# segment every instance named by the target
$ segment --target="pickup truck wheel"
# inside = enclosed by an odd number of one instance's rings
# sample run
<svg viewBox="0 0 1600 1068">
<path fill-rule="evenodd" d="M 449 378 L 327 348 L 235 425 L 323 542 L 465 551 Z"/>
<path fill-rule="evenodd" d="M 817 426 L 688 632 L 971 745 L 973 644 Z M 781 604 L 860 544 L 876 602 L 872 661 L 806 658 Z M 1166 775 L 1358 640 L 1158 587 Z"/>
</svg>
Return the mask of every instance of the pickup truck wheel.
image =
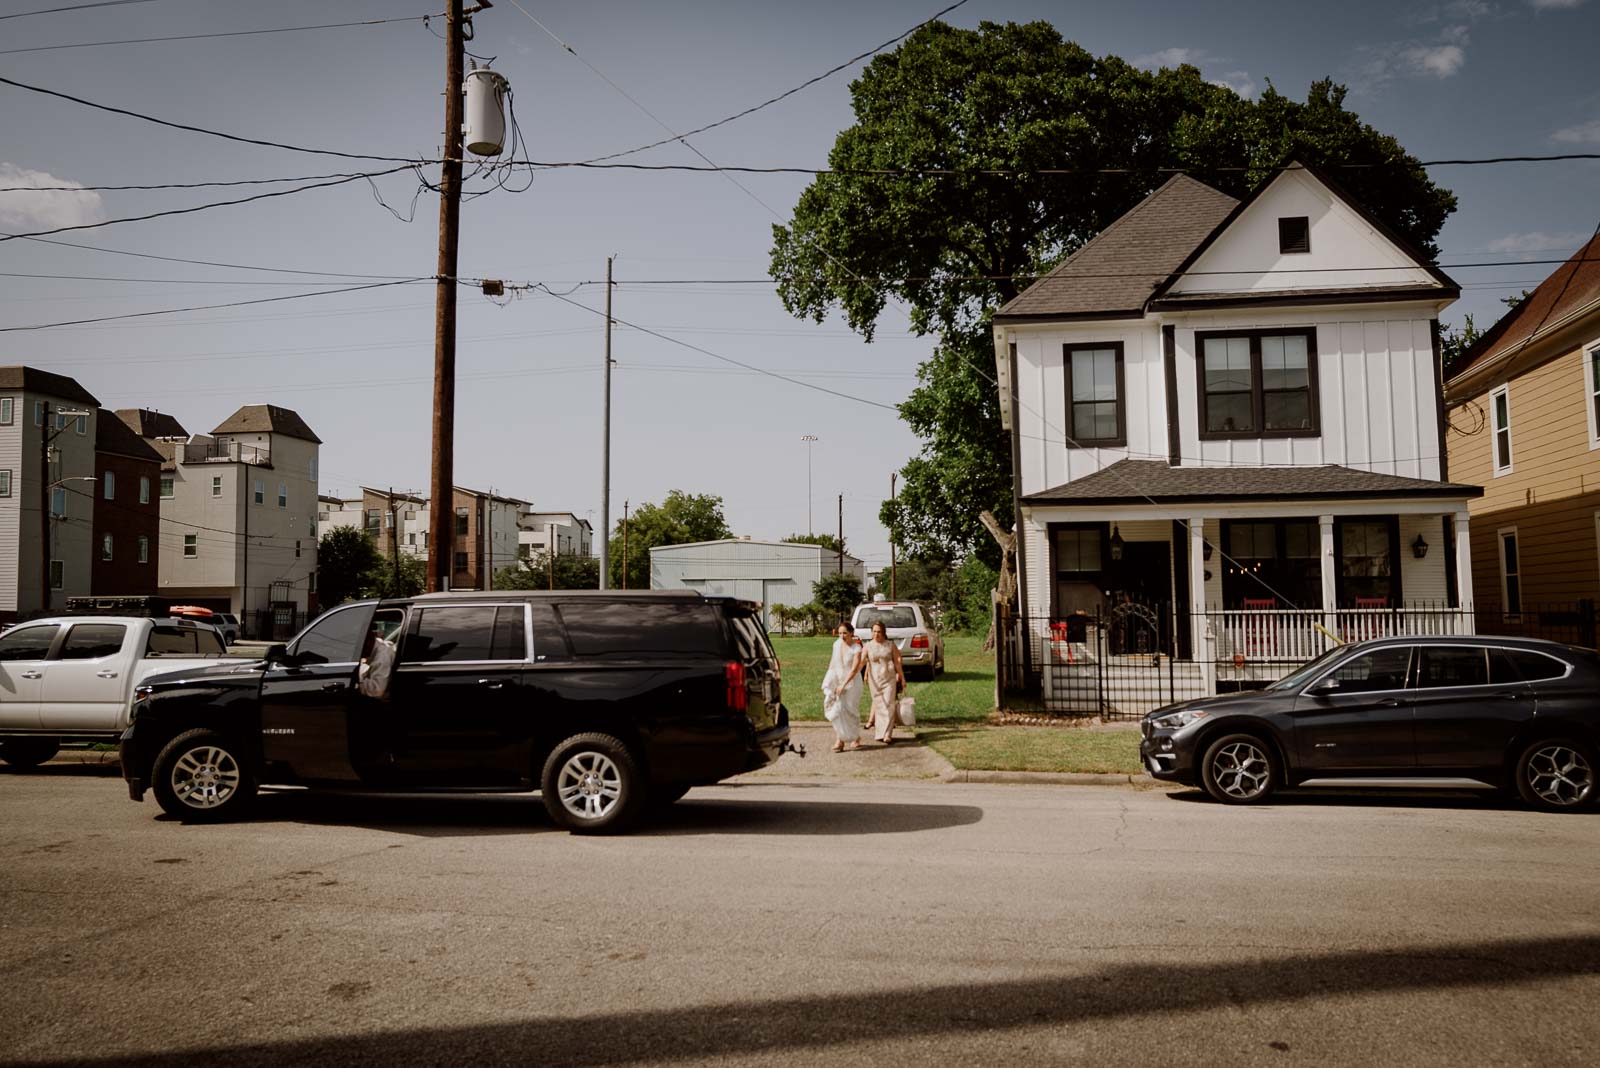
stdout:
<svg viewBox="0 0 1600 1068">
<path fill-rule="evenodd" d="M 0 742 L 0 761 L 18 769 L 29 769 L 39 766 L 55 756 L 59 749 L 59 742 L 53 738 L 19 738 Z"/>
<path fill-rule="evenodd" d="M 623 831 L 637 819 L 647 800 L 648 788 L 629 749 L 619 739 L 606 734 L 588 733 L 574 735 L 556 746 L 544 764 L 540 780 L 542 800 L 554 823 L 576 834 L 609 834 Z"/>
<path fill-rule="evenodd" d="M 158 803 L 167 814 L 188 822 L 216 822 L 233 818 L 247 807 L 256 794 L 258 785 L 248 763 L 239 753 L 235 743 L 212 729 L 195 729 L 183 733 L 172 739 L 161 751 L 154 764 L 151 785 Z"/>
</svg>

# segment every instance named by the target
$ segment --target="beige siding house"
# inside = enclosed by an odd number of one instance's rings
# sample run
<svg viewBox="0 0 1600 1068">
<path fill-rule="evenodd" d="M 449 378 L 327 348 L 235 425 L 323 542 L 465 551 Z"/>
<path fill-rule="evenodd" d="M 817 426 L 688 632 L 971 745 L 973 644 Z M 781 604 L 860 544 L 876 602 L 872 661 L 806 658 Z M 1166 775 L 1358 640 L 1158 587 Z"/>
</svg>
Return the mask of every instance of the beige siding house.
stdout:
<svg viewBox="0 0 1600 1068">
<path fill-rule="evenodd" d="M 1453 370 L 1447 386 L 1448 446 L 1451 477 L 1484 486 L 1484 496 L 1471 504 L 1471 553 L 1481 629 L 1542 634 L 1594 643 L 1594 602 L 1600 599 L 1600 261 L 1600 237 L 1594 238 L 1479 339 Z"/>
</svg>

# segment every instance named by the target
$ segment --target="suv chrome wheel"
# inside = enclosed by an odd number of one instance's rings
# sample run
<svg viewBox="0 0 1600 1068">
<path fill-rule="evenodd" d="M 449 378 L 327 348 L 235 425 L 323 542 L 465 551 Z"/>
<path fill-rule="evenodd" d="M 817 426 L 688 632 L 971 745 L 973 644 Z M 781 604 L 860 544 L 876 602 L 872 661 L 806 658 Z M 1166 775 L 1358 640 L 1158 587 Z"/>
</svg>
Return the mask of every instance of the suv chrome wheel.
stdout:
<svg viewBox="0 0 1600 1068">
<path fill-rule="evenodd" d="M 1274 756 L 1268 744 L 1253 735 L 1235 734 L 1218 739 L 1207 748 L 1202 763 L 1202 784 L 1215 800 L 1233 804 L 1246 804 L 1259 802 L 1267 798 L 1276 787 L 1279 778 Z"/>
<path fill-rule="evenodd" d="M 238 790 L 242 777 L 241 769 L 233 756 L 224 749 L 209 745 L 196 747 L 185 752 L 173 763 L 170 775 L 174 794 L 186 804 L 199 809 L 214 808 L 226 803 Z"/>
<path fill-rule="evenodd" d="M 564 763 L 558 777 L 558 795 L 565 809 L 581 820 L 598 820 L 608 815 L 617 804 L 622 792 L 621 774 L 614 762 L 602 753 L 590 751 L 577 753 Z"/>
<path fill-rule="evenodd" d="M 230 818 L 246 807 L 256 794 L 257 782 L 253 771 L 232 740 L 219 732 L 203 728 L 184 732 L 168 742 L 155 760 L 151 776 L 151 786 L 162 809 L 171 816 L 191 822 L 212 822 Z"/>
<path fill-rule="evenodd" d="M 1596 800 L 1594 758 L 1582 743 L 1562 738 L 1539 740 L 1526 748 L 1517 764 L 1516 779 L 1519 792 L 1527 802 L 1541 808 L 1558 811 L 1572 811 L 1588 807 Z"/>
</svg>

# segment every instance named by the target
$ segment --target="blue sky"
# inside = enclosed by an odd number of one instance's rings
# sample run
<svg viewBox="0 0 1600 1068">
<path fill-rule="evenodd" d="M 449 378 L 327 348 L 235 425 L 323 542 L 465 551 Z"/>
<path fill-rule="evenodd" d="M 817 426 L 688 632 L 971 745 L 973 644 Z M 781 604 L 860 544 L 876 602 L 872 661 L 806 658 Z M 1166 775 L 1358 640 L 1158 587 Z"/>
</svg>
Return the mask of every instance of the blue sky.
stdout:
<svg viewBox="0 0 1600 1068">
<path fill-rule="evenodd" d="M 1600 91 L 1591 56 L 1600 34 L 1600 0 L 1460 0 L 1450 3 L 1065 4 L 971 0 L 947 21 L 1046 19 L 1087 48 L 1153 65 L 1187 60 L 1245 93 L 1271 83 L 1294 97 L 1325 74 L 1350 86 L 1350 107 L 1423 158 L 1600 151 Z M 494 192 L 463 207 L 461 274 L 543 282 L 560 291 L 603 277 L 605 256 L 617 255 L 616 315 L 709 350 L 882 404 L 904 399 L 928 346 L 892 308 L 870 346 L 841 326 L 794 321 L 768 286 L 714 281 L 764 278 L 772 224 L 786 217 L 805 181 L 797 176 L 740 177 L 748 193 L 718 175 L 548 171 L 525 193 Z M 428 477 L 433 291 L 421 284 L 252 307 L 4 335 L 0 360 L 71 373 L 110 407 L 153 406 L 204 432 L 245 402 L 294 407 L 322 437 L 322 488 L 345 492 L 362 483 L 422 489 Z M 811 525 L 832 531 L 843 493 L 847 539 L 873 568 L 887 562 L 887 538 L 875 518 L 891 474 L 917 447 L 893 413 L 758 376 L 628 328 L 615 335 L 613 513 L 676 488 L 722 495 L 733 528 L 761 539 L 808 529 L 806 434 L 813 434 Z M 293 144 L 402 157 L 438 152 L 444 45 L 417 21 L 301 33 L 0 54 L 0 75 L 183 122 Z M 931 2 L 520 3 L 542 24 L 673 129 L 694 128 L 782 91 L 905 30 L 944 5 Z M 498 304 L 461 294 L 456 479 L 599 520 L 600 331 L 596 315 L 540 294 Z M 377 181 L 388 211 L 364 182 L 242 206 L 61 235 L 61 240 L 163 256 L 362 275 L 426 275 L 434 272 L 437 199 L 424 192 L 407 223 L 417 182 L 404 174 Z M 370 165 L 218 141 L 0 87 L 0 185 L 149 183 L 330 174 Z M 312 278 L 187 265 L 14 240 L 0 244 L 0 272 L 173 280 L 141 283 L 5 277 L 0 324 L 10 326 L 273 296 L 322 287 Z M 507 0 L 477 17 L 476 50 L 509 78 L 532 159 L 583 159 L 659 139 L 662 129 Z M 1564 257 L 1595 229 L 1600 164 L 1560 163 L 1435 170 L 1461 203 L 1442 233 L 1443 262 Z M 398 17 L 432 12 L 425 0 L 246 3 L 158 1 L 0 21 L 0 49 Z M 847 71 L 694 142 L 717 163 L 818 166 L 850 115 Z M 163 210 L 239 195 L 234 189 L 0 195 L 0 230 L 14 232 Z M 1496 318 L 1499 297 L 1537 283 L 1549 265 L 1452 271 L 1467 289 L 1446 320 Z M 679 145 L 637 157 L 666 163 L 699 162 Z M 0 15 L 56 5 L 43 0 L 3 0 Z M 598 309 L 603 289 L 587 284 L 570 297 Z M 628 280 L 706 279 L 692 286 L 628 285 Z"/>
</svg>

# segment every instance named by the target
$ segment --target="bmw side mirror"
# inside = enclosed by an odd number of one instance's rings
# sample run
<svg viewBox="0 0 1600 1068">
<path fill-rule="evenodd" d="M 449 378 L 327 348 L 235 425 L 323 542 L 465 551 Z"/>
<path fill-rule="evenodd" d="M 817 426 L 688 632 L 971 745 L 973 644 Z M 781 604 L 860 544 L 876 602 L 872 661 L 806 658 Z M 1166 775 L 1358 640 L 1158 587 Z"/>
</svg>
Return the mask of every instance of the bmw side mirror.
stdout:
<svg viewBox="0 0 1600 1068">
<path fill-rule="evenodd" d="M 1340 688 L 1340 684 L 1336 676 L 1328 676 L 1313 685 L 1308 692 L 1315 695 L 1325 695 L 1337 692 Z"/>
<path fill-rule="evenodd" d="M 289 660 L 285 644 L 278 643 L 269 646 L 265 653 L 264 658 L 268 664 L 287 664 Z"/>
</svg>

